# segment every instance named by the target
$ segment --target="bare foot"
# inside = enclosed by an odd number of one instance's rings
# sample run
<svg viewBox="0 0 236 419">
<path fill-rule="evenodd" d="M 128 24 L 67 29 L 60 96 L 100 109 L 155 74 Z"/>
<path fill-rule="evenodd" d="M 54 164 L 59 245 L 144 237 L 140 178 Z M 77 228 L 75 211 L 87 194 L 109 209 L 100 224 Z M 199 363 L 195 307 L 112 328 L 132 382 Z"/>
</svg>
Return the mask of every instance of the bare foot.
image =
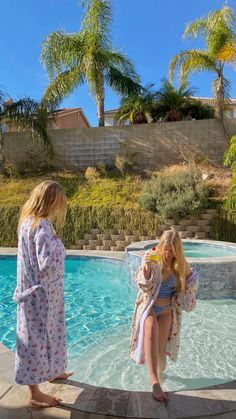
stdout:
<svg viewBox="0 0 236 419">
<path fill-rule="evenodd" d="M 59 379 L 66 379 L 73 375 L 75 373 L 71 372 L 65 372 L 55 377 L 48 381 L 51 382 L 52 382 Z"/>
<path fill-rule="evenodd" d="M 163 391 L 159 383 L 155 383 L 154 385 L 153 383 L 152 390 L 152 394 L 155 399 L 160 402 L 165 402 L 167 401 L 167 397 L 166 395 Z"/>
<path fill-rule="evenodd" d="M 39 390 L 33 394 L 30 391 L 27 398 L 27 404 L 32 406 L 43 407 L 54 407 L 58 405 L 61 400 L 62 399 L 57 398 L 57 397 L 46 395 L 48 394 L 43 393 Z"/>
</svg>

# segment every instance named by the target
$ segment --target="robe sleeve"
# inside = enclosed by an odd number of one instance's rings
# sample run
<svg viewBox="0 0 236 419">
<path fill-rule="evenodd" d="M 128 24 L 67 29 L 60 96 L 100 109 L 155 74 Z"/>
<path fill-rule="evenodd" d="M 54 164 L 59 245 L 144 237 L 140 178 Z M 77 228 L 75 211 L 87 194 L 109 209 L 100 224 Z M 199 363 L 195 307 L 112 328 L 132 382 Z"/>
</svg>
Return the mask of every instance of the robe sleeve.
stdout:
<svg viewBox="0 0 236 419">
<path fill-rule="evenodd" d="M 185 291 L 181 293 L 179 293 L 174 297 L 173 302 L 176 306 L 187 312 L 190 312 L 195 308 L 196 304 L 196 294 L 198 287 L 198 281 L 199 283 L 197 272 L 193 269 L 191 269 L 191 273 L 186 279 Z"/>
<path fill-rule="evenodd" d="M 55 246 L 54 239 L 54 235 L 52 229 L 50 225 L 47 221 L 40 222 L 40 224 L 36 232 L 34 240 L 35 240 L 35 244 L 37 260 L 39 271 L 47 274 L 48 275 L 52 274 L 56 268 L 55 264 L 54 251 Z"/>
<path fill-rule="evenodd" d="M 155 278 L 157 274 L 157 264 L 151 263 L 151 274 L 149 279 L 146 279 L 143 272 L 143 266 L 140 266 L 137 270 L 135 276 L 135 280 L 138 287 L 141 291 L 145 292 L 149 292 L 153 290 L 154 282 L 155 282 Z"/>
</svg>

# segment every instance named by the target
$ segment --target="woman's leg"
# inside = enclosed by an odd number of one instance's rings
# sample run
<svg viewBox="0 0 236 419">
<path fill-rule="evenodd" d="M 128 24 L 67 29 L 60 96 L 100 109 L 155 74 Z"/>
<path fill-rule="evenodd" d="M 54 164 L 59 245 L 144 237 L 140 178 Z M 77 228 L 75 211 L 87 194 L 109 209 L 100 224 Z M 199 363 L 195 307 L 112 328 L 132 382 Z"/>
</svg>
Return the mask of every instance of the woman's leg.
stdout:
<svg viewBox="0 0 236 419">
<path fill-rule="evenodd" d="M 39 386 L 37 385 L 29 385 L 28 392 L 27 402 L 28 404 L 40 407 L 53 407 L 57 406 L 60 401 L 60 399 L 56 397 L 52 396 L 50 396 L 40 391 Z"/>
<path fill-rule="evenodd" d="M 158 378 L 161 383 L 162 375 L 162 374 L 166 367 L 166 346 L 169 335 L 171 330 L 172 322 L 172 310 L 168 310 L 167 312 L 164 312 L 159 315 L 157 319 L 159 336 L 158 343 Z"/>
<path fill-rule="evenodd" d="M 149 316 L 146 318 L 144 326 L 144 350 L 145 358 L 149 372 L 153 393 L 154 398 L 162 402 L 166 400 L 166 396 L 162 390 L 159 383 L 157 373 L 158 346 L 158 325 L 157 320 L 155 314 L 151 312 Z"/>
</svg>

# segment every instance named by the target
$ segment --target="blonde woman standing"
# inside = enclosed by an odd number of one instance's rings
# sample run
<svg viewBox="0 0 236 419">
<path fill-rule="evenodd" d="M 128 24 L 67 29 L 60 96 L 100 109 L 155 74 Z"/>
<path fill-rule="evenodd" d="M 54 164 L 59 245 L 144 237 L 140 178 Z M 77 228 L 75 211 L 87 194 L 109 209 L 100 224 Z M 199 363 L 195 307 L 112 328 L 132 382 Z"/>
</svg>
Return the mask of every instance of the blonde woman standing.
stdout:
<svg viewBox="0 0 236 419">
<path fill-rule="evenodd" d="M 46 180 L 35 187 L 21 212 L 18 229 L 17 284 L 13 298 L 17 305 L 17 332 L 15 374 L 15 381 L 21 385 L 28 385 L 28 396 L 27 400 L 29 404 L 44 407 L 55 406 L 60 402 L 58 398 L 50 396 L 40 391 L 38 384 L 48 380 L 52 381 L 58 378 L 67 378 L 72 374 L 65 372 L 67 364 L 64 301 L 64 265 L 65 249 L 61 241 L 56 235 L 53 225 L 58 228 L 64 224 L 67 208 L 66 196 L 60 185 L 54 181 Z"/>
<path fill-rule="evenodd" d="M 130 358 L 134 359 L 137 364 L 142 364 L 147 363 L 152 389 L 153 397 L 160 402 L 164 402 L 168 399 L 161 387 L 161 382 L 162 374 L 166 366 L 166 355 L 168 355 L 172 361 L 176 361 L 178 354 L 180 337 L 181 315 L 183 310 L 188 312 L 194 310 L 196 303 L 196 294 L 198 283 L 197 273 L 190 267 L 184 256 L 182 243 L 179 233 L 173 229 L 164 232 L 160 239 L 157 249 L 160 258 L 158 263 L 150 261 L 150 256 L 147 251 L 143 258 L 142 265 L 136 272 L 136 280 L 139 290 L 135 305 L 132 327 L 132 332 L 130 346 Z"/>
</svg>

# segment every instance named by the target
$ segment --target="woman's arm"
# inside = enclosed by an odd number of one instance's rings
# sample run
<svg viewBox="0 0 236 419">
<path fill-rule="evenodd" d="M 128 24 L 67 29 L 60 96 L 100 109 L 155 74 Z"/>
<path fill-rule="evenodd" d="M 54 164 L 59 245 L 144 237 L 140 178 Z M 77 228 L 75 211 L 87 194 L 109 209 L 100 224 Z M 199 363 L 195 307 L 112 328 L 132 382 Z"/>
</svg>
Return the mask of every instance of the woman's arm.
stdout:
<svg viewBox="0 0 236 419">
<path fill-rule="evenodd" d="M 40 272 L 44 272 L 48 274 L 52 273 L 55 268 L 54 253 L 54 235 L 51 227 L 47 220 L 43 220 L 39 225 L 34 238 L 37 259 L 39 270 Z"/>
<path fill-rule="evenodd" d="M 156 282 L 156 277 L 158 268 L 156 263 L 150 262 L 150 256 L 148 255 L 144 255 L 142 259 L 142 264 L 138 269 L 136 272 L 135 280 L 138 287 L 140 289 L 144 292 L 149 292 L 153 287 L 154 282 Z"/>
</svg>

